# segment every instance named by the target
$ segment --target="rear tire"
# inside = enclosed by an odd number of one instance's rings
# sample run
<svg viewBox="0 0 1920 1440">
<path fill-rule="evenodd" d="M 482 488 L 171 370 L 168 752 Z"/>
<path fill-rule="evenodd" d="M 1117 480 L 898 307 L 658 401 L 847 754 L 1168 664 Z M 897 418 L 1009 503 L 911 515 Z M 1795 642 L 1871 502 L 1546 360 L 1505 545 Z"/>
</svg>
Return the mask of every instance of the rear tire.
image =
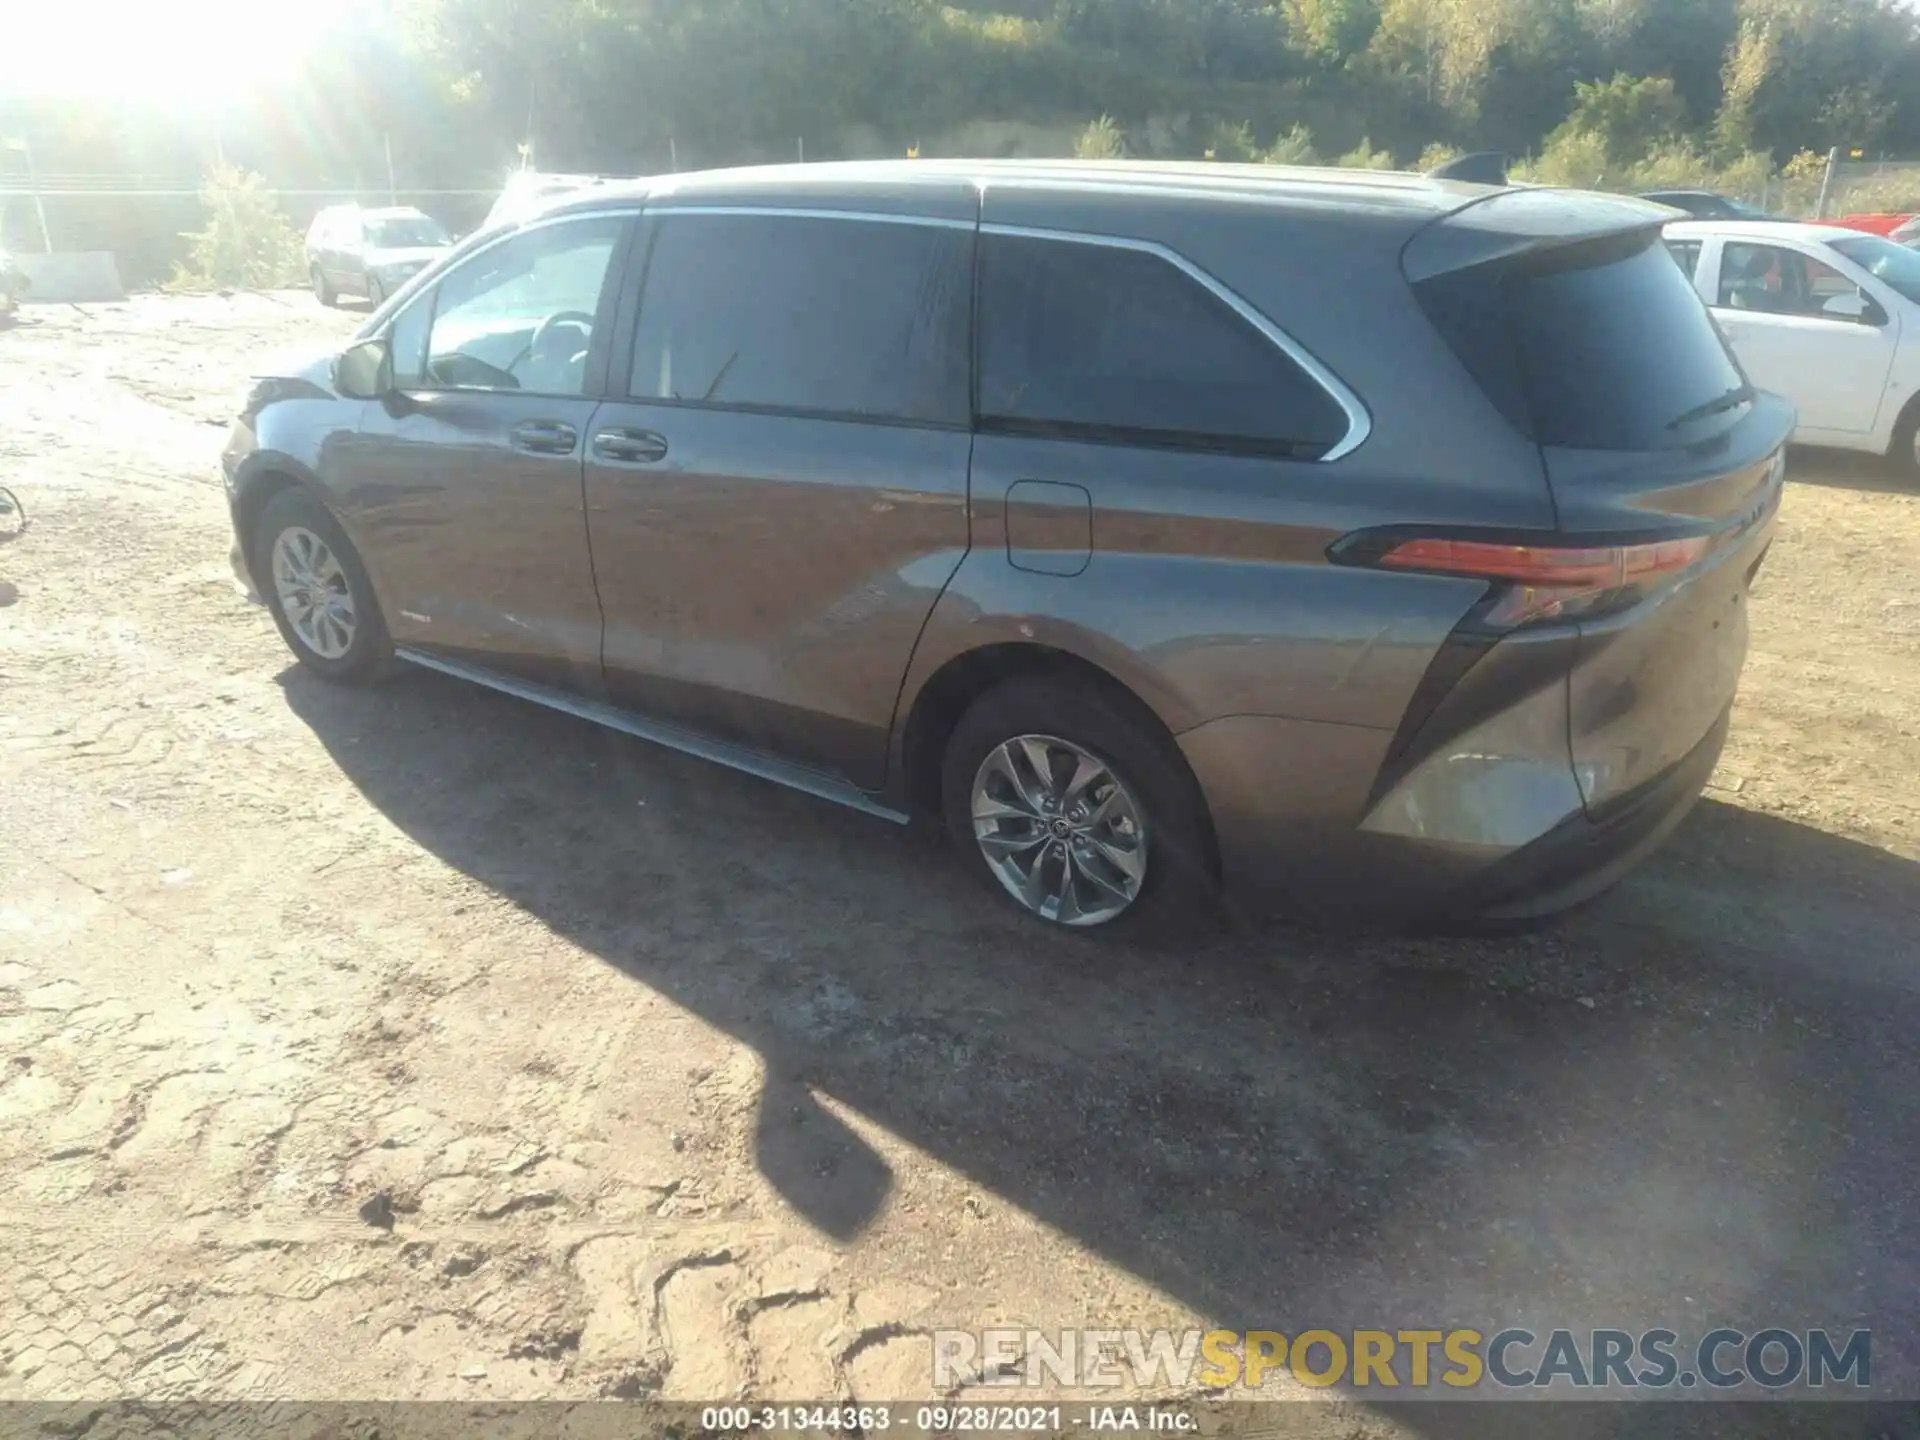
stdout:
<svg viewBox="0 0 1920 1440">
<path fill-rule="evenodd" d="M 253 572 L 259 577 L 264 600 L 290 650 L 301 664 L 324 679 L 343 684 L 363 683 L 381 676 L 392 654 L 392 645 L 369 578 L 350 540 L 326 506 L 304 489 L 286 489 L 271 497 L 255 535 Z"/>
<path fill-rule="evenodd" d="M 1209 832 L 1199 792 L 1171 744 L 1118 697 L 1093 684 L 1062 677 L 1026 677 L 1006 681 L 977 698 L 957 723 L 947 743 L 941 775 L 943 811 L 949 837 L 965 868 L 1003 900 L 1036 919 L 1077 929 L 1135 926 L 1187 910 L 1211 893 Z"/>
<path fill-rule="evenodd" d="M 316 265 L 310 268 L 310 285 L 317 300 L 324 306 L 331 308 L 337 304 L 337 296 L 320 267 Z"/>
</svg>

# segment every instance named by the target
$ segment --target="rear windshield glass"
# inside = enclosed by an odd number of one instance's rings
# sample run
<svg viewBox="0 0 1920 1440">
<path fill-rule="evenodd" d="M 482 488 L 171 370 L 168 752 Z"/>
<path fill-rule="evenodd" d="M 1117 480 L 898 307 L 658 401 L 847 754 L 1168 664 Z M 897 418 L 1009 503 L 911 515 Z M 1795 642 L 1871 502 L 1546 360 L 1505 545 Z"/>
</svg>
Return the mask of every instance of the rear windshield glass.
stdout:
<svg viewBox="0 0 1920 1440">
<path fill-rule="evenodd" d="M 1545 266 L 1489 267 L 1439 277 L 1418 287 L 1429 315 L 1502 412 L 1542 444 L 1589 449 L 1640 450 L 1672 448 L 1697 442 L 1740 419 L 1746 383 L 1692 285 L 1654 234 L 1587 244 Z"/>
<path fill-rule="evenodd" d="M 1580 448 L 1638 450 L 1666 448 L 1700 440 L 1702 426 L 1725 427 L 1728 412 L 1710 408 L 1743 390 L 1744 380 L 1692 285 L 1658 243 L 1644 243 L 1630 253 L 1595 264 L 1515 276 L 1509 289 L 1523 382 L 1536 436 L 1544 444 Z"/>
</svg>

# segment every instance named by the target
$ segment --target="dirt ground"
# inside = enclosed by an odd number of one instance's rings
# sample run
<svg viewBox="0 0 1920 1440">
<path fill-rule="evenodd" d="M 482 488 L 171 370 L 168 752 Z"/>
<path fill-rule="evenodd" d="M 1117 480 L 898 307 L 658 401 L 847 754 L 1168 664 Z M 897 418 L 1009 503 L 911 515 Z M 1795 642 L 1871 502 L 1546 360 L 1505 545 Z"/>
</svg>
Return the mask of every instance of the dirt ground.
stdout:
<svg viewBox="0 0 1920 1440">
<path fill-rule="evenodd" d="M 906 1397 L 929 1392 L 928 1331 L 988 1324 L 1254 1328 L 1872 1326 L 1879 1393 L 1920 1390 L 1920 495 L 1867 462 L 1801 454 L 1752 610 L 1754 642 L 1730 746 L 1708 797 L 1667 850 L 1596 908 L 1545 934 L 1499 941 L 1348 940 L 1267 924 L 1135 947 L 1045 933 L 991 903 L 937 851 L 882 823 L 423 671 L 368 692 L 334 691 L 297 672 L 266 616 L 231 589 L 216 454 L 244 379 L 277 352 L 340 338 L 355 321 L 294 294 L 31 308 L 0 339 L 0 476 L 30 507 L 32 527 L 0 553 L 0 1397 Z M 1480 1434 L 1486 1425 L 1346 1400 L 1290 1410 L 1300 1434 Z M 1555 1434 L 1631 1433 L 1575 1406 Z"/>
</svg>

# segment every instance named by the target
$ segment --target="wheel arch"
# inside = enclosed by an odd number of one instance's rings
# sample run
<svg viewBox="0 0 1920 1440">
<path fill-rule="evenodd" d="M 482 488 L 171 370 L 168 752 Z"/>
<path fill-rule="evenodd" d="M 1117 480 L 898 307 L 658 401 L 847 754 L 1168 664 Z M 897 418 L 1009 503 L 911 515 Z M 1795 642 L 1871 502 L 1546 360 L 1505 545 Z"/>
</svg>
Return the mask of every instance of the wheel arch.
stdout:
<svg viewBox="0 0 1920 1440">
<path fill-rule="evenodd" d="M 895 759 L 899 778 L 898 793 L 914 815 L 933 817 L 941 814 L 940 770 L 948 739 L 967 708 L 991 688 L 1014 678 L 1044 677 L 1071 680 L 1094 687 L 1160 743 L 1185 784 L 1204 825 L 1208 865 L 1219 875 L 1218 846 L 1207 798 L 1168 724 L 1158 712 L 1112 671 L 1085 657 L 1047 644 L 1026 641 L 996 641 L 954 654 L 931 673 L 915 692 L 898 731 Z"/>
<path fill-rule="evenodd" d="M 231 505 L 237 537 L 257 593 L 266 594 L 262 586 L 263 571 L 258 553 L 259 528 L 267 508 L 274 497 L 288 490 L 303 490 L 329 511 L 345 532 L 366 566 L 366 550 L 330 502 L 325 487 L 297 460 L 277 452 L 260 451 L 249 458 L 236 479 Z M 378 594 L 380 583 L 369 566 L 368 572 Z"/>
<path fill-rule="evenodd" d="M 1920 468 L 1920 456 L 1910 455 L 1903 456 L 1899 452 L 1911 429 L 1920 424 L 1920 386 L 1911 391 L 1894 411 L 1893 421 L 1887 433 L 1882 453 L 1891 462 L 1911 469 Z"/>
</svg>

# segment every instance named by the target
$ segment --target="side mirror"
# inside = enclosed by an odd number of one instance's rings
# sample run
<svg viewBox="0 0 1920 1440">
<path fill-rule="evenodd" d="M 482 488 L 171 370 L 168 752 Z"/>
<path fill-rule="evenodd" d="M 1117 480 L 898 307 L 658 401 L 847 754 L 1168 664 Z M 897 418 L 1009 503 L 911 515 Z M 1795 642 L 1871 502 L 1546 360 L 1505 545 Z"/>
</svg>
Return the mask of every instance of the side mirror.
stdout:
<svg viewBox="0 0 1920 1440">
<path fill-rule="evenodd" d="M 356 343 L 341 354 L 334 363 L 333 372 L 335 387 L 340 394 L 349 398 L 381 399 L 394 390 L 391 350 L 388 341 L 381 336 Z"/>
<path fill-rule="evenodd" d="M 1850 321 L 1856 323 L 1867 322 L 1869 315 L 1869 303 L 1866 298 L 1857 292 L 1835 294 L 1823 303 L 1821 313 L 1826 318 Z"/>
</svg>

